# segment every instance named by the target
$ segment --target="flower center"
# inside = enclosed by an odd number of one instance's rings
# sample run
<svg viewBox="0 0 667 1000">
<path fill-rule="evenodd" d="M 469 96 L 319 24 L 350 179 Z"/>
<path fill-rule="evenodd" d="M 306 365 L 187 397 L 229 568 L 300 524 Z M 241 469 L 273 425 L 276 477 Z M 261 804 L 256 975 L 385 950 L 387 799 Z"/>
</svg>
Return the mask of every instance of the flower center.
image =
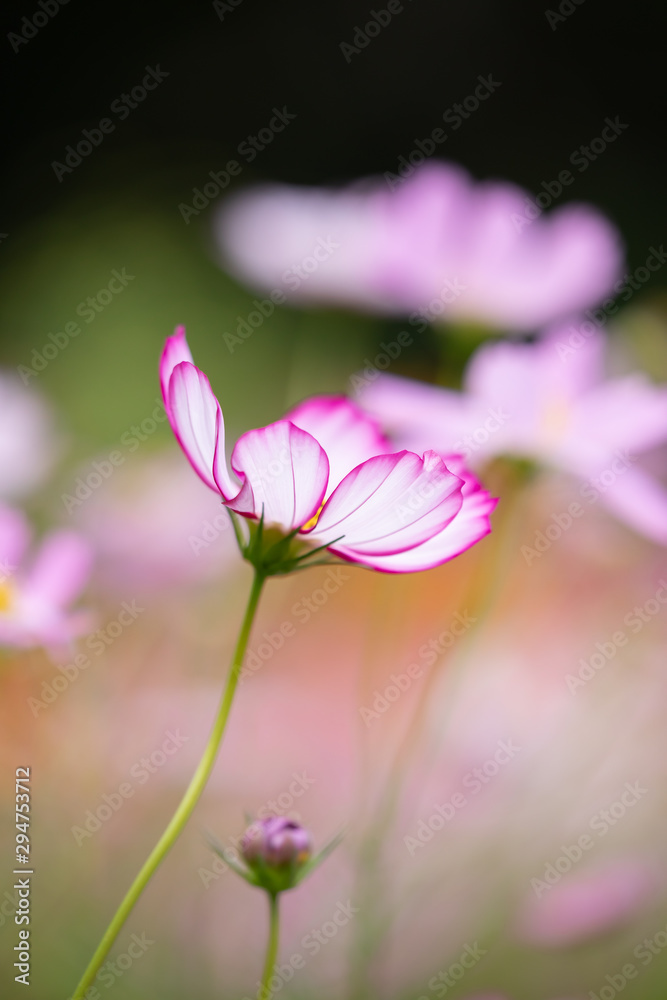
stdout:
<svg viewBox="0 0 667 1000">
<path fill-rule="evenodd" d="M 325 504 L 324 500 L 313 517 L 308 521 L 301 527 L 300 531 L 307 531 L 315 527 Z"/>
<path fill-rule="evenodd" d="M 548 400 L 545 405 L 542 416 L 542 427 L 547 436 L 552 439 L 557 439 L 562 437 L 569 426 L 571 422 L 571 407 L 566 399 L 562 397 L 554 397 Z"/>
<path fill-rule="evenodd" d="M 14 589 L 9 581 L 2 581 L 0 584 L 0 614 L 6 614 L 10 612 L 14 603 Z"/>
</svg>

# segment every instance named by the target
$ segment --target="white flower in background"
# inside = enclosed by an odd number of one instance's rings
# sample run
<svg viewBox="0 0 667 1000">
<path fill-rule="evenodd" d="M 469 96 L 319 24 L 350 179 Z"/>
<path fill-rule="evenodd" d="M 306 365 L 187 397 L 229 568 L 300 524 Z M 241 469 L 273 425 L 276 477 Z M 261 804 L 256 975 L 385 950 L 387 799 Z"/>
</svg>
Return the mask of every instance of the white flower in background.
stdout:
<svg viewBox="0 0 667 1000">
<path fill-rule="evenodd" d="M 59 451 L 59 442 L 53 428 L 53 416 L 49 407 L 38 392 L 23 385 L 17 374 L 9 370 L 0 370 L 0 498 L 13 499 L 27 495 L 43 483 L 53 467 Z"/>
</svg>

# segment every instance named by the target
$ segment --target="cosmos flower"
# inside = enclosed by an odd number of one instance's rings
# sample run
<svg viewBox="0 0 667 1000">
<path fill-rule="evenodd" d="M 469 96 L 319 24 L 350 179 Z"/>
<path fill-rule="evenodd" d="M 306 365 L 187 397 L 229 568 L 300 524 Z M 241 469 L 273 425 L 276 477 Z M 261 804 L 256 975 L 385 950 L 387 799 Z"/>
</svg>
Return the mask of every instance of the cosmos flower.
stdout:
<svg viewBox="0 0 667 1000">
<path fill-rule="evenodd" d="M 435 566 L 467 548 L 490 530 L 488 515 L 494 503 L 470 475 L 454 473 L 438 454 L 427 449 L 422 457 L 410 451 L 394 452 L 373 421 L 345 397 L 315 397 L 297 406 L 281 421 L 242 434 L 231 453 L 231 472 L 226 460 L 223 414 L 206 377 L 193 363 L 182 327 L 166 343 L 159 369 L 166 410 L 176 437 L 198 476 L 218 494 L 227 508 L 260 525 L 266 536 L 281 544 L 279 572 L 285 572 L 288 545 L 300 546 L 299 556 L 292 547 L 288 559 L 297 561 L 323 548 L 347 560 L 384 571 L 403 572 Z"/>
<path fill-rule="evenodd" d="M 90 620 L 86 612 L 70 611 L 70 606 L 80 594 L 88 578 L 91 561 L 90 549 L 77 534 L 67 531 L 54 532 L 46 537 L 27 565 L 25 559 L 30 539 L 30 530 L 26 519 L 20 511 L 4 507 L 0 509 L 0 645 L 15 648 L 45 647 L 54 651 L 64 648 L 87 628 Z"/>
<path fill-rule="evenodd" d="M 369 178 L 338 190 L 280 185 L 257 187 L 228 199 L 220 214 L 217 231 L 226 267 L 235 275 L 261 291 L 280 291 L 295 302 L 341 304 L 383 314 L 411 315 L 412 322 L 450 322 L 481 325 L 494 329 L 533 330 L 600 303 L 611 291 L 623 265 L 618 233 L 602 215 L 586 205 L 565 205 L 545 217 L 530 208 L 531 200 L 523 190 L 504 182 L 475 183 L 463 169 L 450 164 L 431 162 L 419 168 L 394 191 L 383 179 Z"/>
<path fill-rule="evenodd" d="M 667 490 L 638 464 L 638 456 L 667 441 L 667 387 L 653 385 L 642 373 L 605 378 L 605 338 L 598 332 L 576 338 L 577 326 L 554 328 L 536 343 L 495 343 L 483 346 L 473 357 L 465 373 L 462 392 L 445 389 L 394 376 L 382 375 L 361 391 L 361 402 L 405 447 L 418 448 L 424 440 L 441 452 L 459 450 L 477 467 L 496 455 L 512 455 L 563 471 L 581 480 L 580 497 L 589 504 L 600 501 L 638 532 L 667 545 Z"/>
<path fill-rule="evenodd" d="M 1 370 L 0 375 L 0 497 L 11 500 L 24 496 L 40 485 L 51 470 L 59 450 L 59 444 L 53 430 L 53 415 L 37 391 L 22 385 L 15 372 Z"/>
</svg>

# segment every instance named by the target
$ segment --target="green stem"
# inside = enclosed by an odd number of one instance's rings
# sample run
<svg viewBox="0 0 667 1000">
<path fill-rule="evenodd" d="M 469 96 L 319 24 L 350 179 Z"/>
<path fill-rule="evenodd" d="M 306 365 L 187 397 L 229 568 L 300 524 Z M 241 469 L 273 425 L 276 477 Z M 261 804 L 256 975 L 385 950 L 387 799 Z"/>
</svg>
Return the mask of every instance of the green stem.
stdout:
<svg viewBox="0 0 667 1000">
<path fill-rule="evenodd" d="M 269 986 L 273 973 L 277 958 L 279 939 L 279 917 L 278 894 L 269 893 L 270 919 L 269 938 L 260 992 L 258 993 L 259 1000 L 271 1000 L 273 994 Z"/>
<path fill-rule="evenodd" d="M 243 621 L 234 652 L 226 684 L 212 731 L 205 749 L 192 779 L 171 820 L 132 884 L 111 921 L 71 999 L 82 1000 L 94 980 L 122 927 L 152 876 L 179 836 L 191 815 L 204 789 L 213 767 L 225 731 L 255 615 L 265 578 L 261 573 L 256 571 Z"/>
</svg>

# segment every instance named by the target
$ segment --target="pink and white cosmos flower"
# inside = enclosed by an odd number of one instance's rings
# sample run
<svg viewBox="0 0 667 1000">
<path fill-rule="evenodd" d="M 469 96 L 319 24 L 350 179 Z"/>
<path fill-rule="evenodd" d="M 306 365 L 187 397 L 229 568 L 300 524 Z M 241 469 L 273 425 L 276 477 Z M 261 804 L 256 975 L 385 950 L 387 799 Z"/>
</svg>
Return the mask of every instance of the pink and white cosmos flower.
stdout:
<svg viewBox="0 0 667 1000">
<path fill-rule="evenodd" d="M 225 432 L 222 411 L 205 374 L 194 365 L 182 326 L 168 338 L 161 358 L 160 375 L 166 410 L 175 435 L 195 471 L 231 511 L 278 530 L 278 537 L 294 535 L 306 552 L 324 547 L 343 559 L 386 572 L 406 572 L 434 567 L 463 551 L 490 531 L 489 515 L 495 503 L 458 461 L 456 473 L 435 451 L 425 451 L 422 457 L 406 450 L 395 453 L 375 422 L 345 397 L 315 397 L 293 408 L 283 420 L 243 434 L 232 449 L 230 470 L 225 453 Z"/>
<path fill-rule="evenodd" d="M 57 531 L 48 535 L 30 561 L 26 560 L 30 539 L 30 530 L 23 512 L 3 506 L 0 510 L 0 646 L 15 648 L 44 647 L 55 653 L 65 648 L 91 625 L 88 612 L 70 610 L 70 606 L 80 594 L 88 579 L 91 563 L 91 551 L 80 536 L 71 531 Z"/>
<path fill-rule="evenodd" d="M 228 270 L 260 291 L 280 290 L 295 304 L 341 304 L 383 314 L 410 315 L 415 322 L 479 324 L 492 329 L 532 331 L 601 302 L 612 290 L 621 273 L 623 254 L 618 233 L 603 215 L 588 205 L 566 205 L 544 216 L 535 211 L 527 192 L 507 182 L 476 182 L 457 165 L 431 161 L 391 188 L 384 178 L 367 178 L 338 190 L 273 184 L 250 189 L 228 198 L 221 211 L 216 232 Z"/>
<path fill-rule="evenodd" d="M 639 533 L 667 545 L 667 489 L 642 466 L 638 456 L 667 442 L 667 386 L 655 386 L 641 372 L 608 379 L 605 374 L 605 339 L 601 333 L 573 339 L 572 326 L 555 327 L 536 343 L 490 343 L 477 350 L 464 374 L 463 391 L 446 389 L 391 375 L 382 375 L 360 393 L 360 401 L 404 447 L 418 448 L 425 440 L 440 451 L 462 450 L 476 468 L 494 456 L 507 455 L 528 459 L 574 476 L 581 481 L 580 496 L 588 503 L 601 502 Z"/>
</svg>

